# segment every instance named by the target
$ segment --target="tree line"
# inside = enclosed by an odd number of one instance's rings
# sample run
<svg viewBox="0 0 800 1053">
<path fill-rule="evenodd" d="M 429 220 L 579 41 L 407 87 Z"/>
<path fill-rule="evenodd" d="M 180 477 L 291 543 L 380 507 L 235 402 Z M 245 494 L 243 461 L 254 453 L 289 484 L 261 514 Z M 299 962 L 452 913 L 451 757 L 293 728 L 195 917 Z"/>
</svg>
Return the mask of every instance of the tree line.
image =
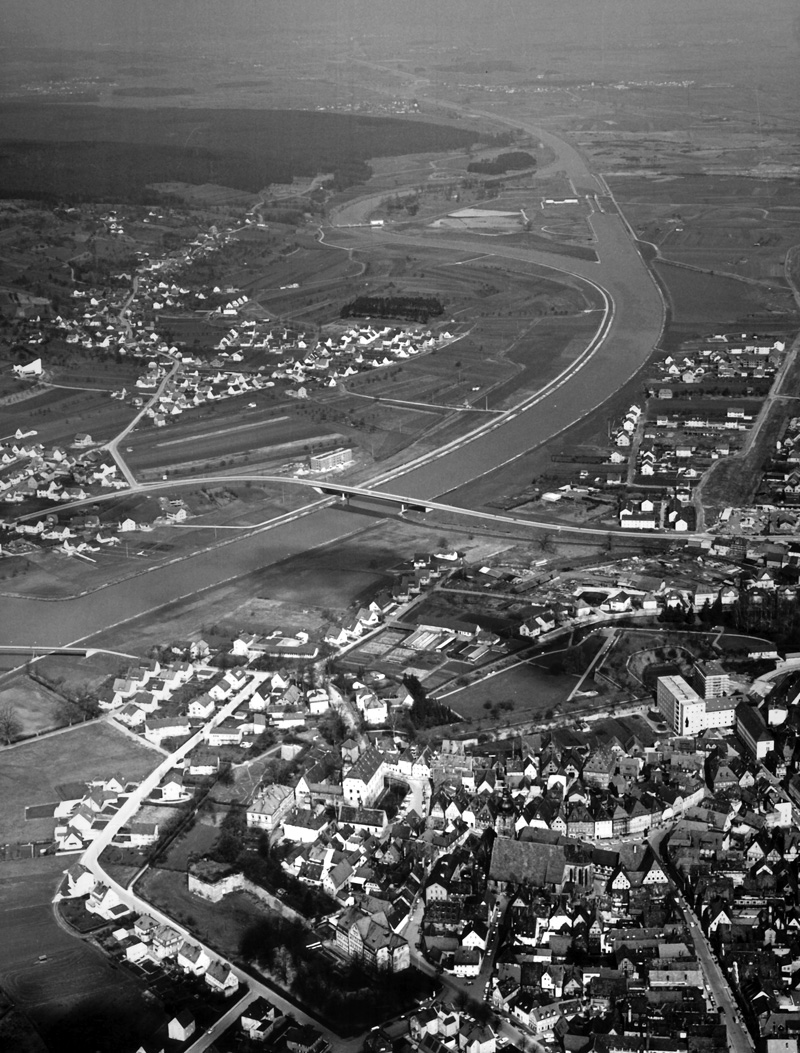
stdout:
<svg viewBox="0 0 800 1053">
<path fill-rule="evenodd" d="M 509 171 L 523 170 L 536 166 L 536 160 L 532 155 L 524 151 L 511 151 L 499 155 L 493 159 L 489 160 L 472 162 L 467 165 L 467 172 L 485 175 L 502 175 Z"/>
<path fill-rule="evenodd" d="M 432 317 L 442 316 L 445 307 L 437 297 L 409 296 L 360 296 L 341 307 L 340 317 L 344 319 L 348 318 L 373 316 L 383 318 L 400 318 L 425 324 Z"/>
</svg>

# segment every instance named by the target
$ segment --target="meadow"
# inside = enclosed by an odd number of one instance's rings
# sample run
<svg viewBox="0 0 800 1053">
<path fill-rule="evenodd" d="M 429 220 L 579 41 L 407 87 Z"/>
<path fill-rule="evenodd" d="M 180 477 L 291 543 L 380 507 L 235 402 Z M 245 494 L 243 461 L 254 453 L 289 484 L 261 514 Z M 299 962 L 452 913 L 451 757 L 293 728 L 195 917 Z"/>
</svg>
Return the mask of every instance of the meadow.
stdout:
<svg viewBox="0 0 800 1053">
<path fill-rule="evenodd" d="M 128 736 L 102 721 L 77 727 L 58 735 L 24 743 L 0 754 L 0 784 L 4 789 L 0 811 L 0 842 L 46 838 L 52 835 L 53 821 L 45 819 L 25 820 L 25 807 L 61 800 L 59 786 L 65 783 L 107 777 L 116 774 L 131 780 L 139 780 L 152 770 L 163 758 L 162 754 L 145 744 L 138 745 Z"/>
<path fill-rule="evenodd" d="M 487 702 L 493 706 L 510 702 L 514 705 L 507 711 L 504 719 L 513 722 L 534 717 L 543 717 L 548 711 L 565 702 L 580 678 L 576 675 L 550 671 L 532 661 L 512 668 L 459 690 L 442 696 L 442 701 L 464 718 L 474 720 L 489 719 Z"/>
<path fill-rule="evenodd" d="M 135 1049 L 164 1022 L 164 1012 L 144 996 L 140 985 L 125 973 L 113 966 L 97 948 L 65 932 L 55 921 L 51 899 L 70 860 L 51 856 L 28 861 L 0 865 L 0 928 L 4 936 L 0 942 L 0 983 L 16 1005 L 25 1011 L 50 1049 L 57 1049 L 62 1053 L 90 1049 L 106 1053 L 116 1053 L 121 1049 Z"/>
</svg>

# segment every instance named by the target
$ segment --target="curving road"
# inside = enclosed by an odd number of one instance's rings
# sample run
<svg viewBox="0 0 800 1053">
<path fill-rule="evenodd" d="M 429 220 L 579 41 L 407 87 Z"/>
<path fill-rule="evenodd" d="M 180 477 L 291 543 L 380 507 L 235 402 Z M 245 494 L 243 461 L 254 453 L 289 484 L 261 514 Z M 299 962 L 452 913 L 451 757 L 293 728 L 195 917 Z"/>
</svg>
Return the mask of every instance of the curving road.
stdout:
<svg viewBox="0 0 800 1053">
<path fill-rule="evenodd" d="M 607 400 L 642 365 L 659 339 L 665 314 L 661 296 L 621 216 L 611 211 L 591 215 L 599 262 L 594 263 L 492 242 L 492 253 L 505 258 L 542 265 L 587 281 L 602 295 L 605 307 L 601 324 L 583 354 L 550 383 L 505 414 L 485 421 L 469 434 L 392 471 L 378 475 L 364 485 L 378 489 L 391 479 L 390 492 L 418 500 L 433 500 L 523 454 L 569 426 Z M 343 543 L 357 531 L 350 515 L 317 502 L 298 515 L 281 516 L 259 533 L 227 542 L 222 559 L 218 551 L 207 550 L 74 600 L 53 602 L 6 596 L 0 608 L 0 641 L 33 644 L 45 638 L 51 645 L 72 644 L 117 625 L 266 565 L 330 542 Z M 575 149 L 549 132 L 528 128 L 557 151 L 557 165 L 579 190 L 593 195 L 604 188 Z M 486 238 L 456 239 L 438 238 L 432 243 L 459 253 L 487 250 Z M 424 247 L 432 245 L 429 234 L 403 240 Z M 392 237 L 365 231 L 356 238 Z"/>
<path fill-rule="evenodd" d="M 592 173 L 580 153 L 573 146 L 549 132 L 518 121 L 481 114 L 515 127 L 522 127 L 556 151 L 556 160 L 547 169 L 561 171 L 576 189 L 577 196 L 602 194 L 606 199 L 606 211 L 593 211 L 589 218 L 599 262 L 584 261 L 549 252 L 502 244 L 501 239 L 476 236 L 455 238 L 422 232 L 411 234 L 347 227 L 348 248 L 353 240 L 373 248 L 380 237 L 422 249 L 445 248 L 462 255 L 471 252 L 542 266 L 580 279 L 600 293 L 605 305 L 603 320 L 585 352 L 553 382 L 502 418 L 493 420 L 441 451 L 437 459 L 393 472 L 394 491 L 412 497 L 437 497 L 502 465 L 559 433 L 607 400 L 643 365 L 661 336 L 666 310 L 660 290 L 638 251 L 629 226 L 610 198 L 603 180 Z M 334 211 L 332 233 L 364 218 L 362 199 Z"/>
</svg>

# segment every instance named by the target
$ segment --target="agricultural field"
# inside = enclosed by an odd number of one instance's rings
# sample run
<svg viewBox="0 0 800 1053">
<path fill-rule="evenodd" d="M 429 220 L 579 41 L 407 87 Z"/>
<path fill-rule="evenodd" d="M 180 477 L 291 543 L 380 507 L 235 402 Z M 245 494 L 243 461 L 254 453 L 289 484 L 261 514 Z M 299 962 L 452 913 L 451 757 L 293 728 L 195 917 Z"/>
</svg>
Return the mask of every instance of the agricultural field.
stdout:
<svg viewBox="0 0 800 1053">
<path fill-rule="evenodd" d="M 662 214 L 651 217 L 655 209 L 639 206 L 623 207 L 641 239 L 655 244 L 663 258 L 706 270 L 761 281 L 780 287 L 785 287 L 784 259 L 787 251 L 800 238 L 800 204 L 791 208 L 779 206 L 774 210 L 744 204 L 740 206 L 716 207 L 677 205 L 666 207 Z"/>
<path fill-rule="evenodd" d="M 406 631 L 388 627 L 365 642 L 350 650 L 339 662 L 355 671 L 363 665 L 387 675 L 399 677 L 409 670 L 430 690 L 432 683 L 432 671 L 442 661 L 439 656 L 428 655 L 407 647 L 403 644 L 410 634 Z M 443 674 L 436 683 L 449 679 L 449 675 Z"/>
<path fill-rule="evenodd" d="M 248 403 L 244 397 L 227 401 L 223 407 L 201 407 L 157 430 L 145 422 L 127 437 L 123 454 L 137 478 L 159 478 L 161 473 L 170 472 L 182 475 L 218 473 L 220 469 L 242 468 L 254 464 L 272 464 L 274 469 L 288 462 L 305 460 L 311 449 L 349 444 L 339 422 L 308 418 L 295 400 L 276 405 L 268 393 L 256 392 Z"/>
<path fill-rule="evenodd" d="M 719 274 L 688 269 L 667 260 L 657 260 L 652 266 L 664 289 L 671 311 L 671 318 L 663 346 L 673 346 L 690 336 L 702 336 L 717 327 L 747 331 L 770 332 L 777 328 L 784 333 L 787 326 L 793 324 L 797 314 L 797 308 L 789 291 L 779 287 L 747 282 Z"/>
<path fill-rule="evenodd" d="M 535 390 L 576 358 L 597 326 L 597 316 L 591 313 L 597 305 L 570 279 L 557 282 L 539 268 L 487 258 L 471 266 L 468 260 L 460 267 L 437 263 L 437 254 L 415 250 L 414 257 L 392 254 L 388 285 L 372 282 L 370 289 L 379 294 L 435 292 L 446 303 L 446 314 L 454 320 L 457 337 L 450 345 L 381 370 L 358 375 L 334 389 L 321 392 L 298 412 L 344 429 L 356 427 L 351 436 L 370 456 L 383 461 L 416 439 L 441 443 L 480 419 L 473 415 L 508 406 L 521 390 Z"/>
<path fill-rule="evenodd" d="M 51 653 L 37 659 L 35 665 L 35 674 L 42 680 L 56 693 L 71 696 L 90 694 L 96 697 L 102 688 L 106 686 L 110 678 L 120 676 L 137 657 L 124 651 L 120 654 L 108 654 L 98 651 L 88 656 Z"/>
<path fill-rule="evenodd" d="M 755 332 L 784 339 L 796 318 L 795 309 L 787 294 L 770 292 L 762 286 L 722 275 L 693 271 L 665 261 L 657 261 L 653 268 L 665 292 L 670 308 L 660 346 L 648 362 L 612 398 L 561 434 L 482 478 L 461 488 L 451 496 L 454 502 L 470 507 L 490 507 L 499 494 L 512 496 L 525 490 L 532 480 L 548 490 L 573 480 L 581 469 L 587 470 L 589 480 L 599 475 L 596 461 L 581 461 L 580 451 L 593 447 L 608 447 L 609 427 L 621 418 L 632 404 L 642 404 L 643 390 L 652 371 L 652 360 L 667 353 L 674 353 L 687 338 L 702 337 L 712 331 Z M 754 457 L 746 479 L 741 472 L 741 461 L 721 460 L 714 470 L 704 501 L 708 506 L 718 508 L 735 503 L 728 488 L 730 481 L 738 482 L 737 492 L 753 494 L 758 484 L 762 459 Z M 778 437 L 784 412 L 775 409 L 772 415 L 777 423 L 764 431 L 765 443 L 758 442 L 765 449 Z M 544 319 L 544 324 L 557 323 L 559 319 Z M 748 498 L 744 495 L 740 502 L 747 504 Z"/>
<path fill-rule="evenodd" d="M 787 252 L 800 236 L 800 195 L 789 180 L 697 175 L 675 176 L 661 179 L 609 176 L 609 183 L 621 208 L 641 240 L 655 246 L 661 259 L 691 268 L 687 280 L 703 279 L 696 271 L 728 275 L 743 279 L 738 288 L 744 303 L 753 302 L 760 295 L 771 312 L 795 313 L 788 293 L 784 265 Z M 705 305 L 719 312 L 723 305 L 713 301 Z M 747 282 L 760 283 L 760 287 L 748 288 Z"/>
<path fill-rule="evenodd" d="M 10 999 L 0 990 L 0 1048 L 13 1050 L 17 1053 L 47 1053 L 46 1048 L 41 1038 L 25 1015 L 11 1003 Z"/>
<path fill-rule="evenodd" d="M 218 621 L 237 631 L 267 632 L 280 628 L 339 622 L 349 610 L 369 601 L 391 579 L 390 570 L 416 552 L 457 548 L 469 559 L 481 559 L 504 546 L 497 539 L 458 525 L 416 524 L 410 520 L 361 518 L 353 516 L 353 533 L 342 542 L 306 550 L 303 554 L 283 560 L 270 547 L 268 535 L 253 537 L 236 556 L 237 574 L 219 584 L 208 586 L 205 575 L 212 573 L 214 581 L 218 581 L 219 554 L 209 556 L 210 573 L 202 558 L 193 564 L 184 578 L 187 596 L 160 608 L 157 620 L 146 614 L 117 629 L 109 629 L 91 636 L 91 644 L 146 657 L 152 647 L 201 635 L 211 641 Z M 89 598 L 93 604 L 108 604 L 115 621 L 128 616 L 124 598 L 113 588 L 109 600 L 103 592 Z M 78 613 L 72 630 L 74 637 L 90 632 L 90 621 L 83 621 Z M 180 595 L 184 588 L 183 581 L 175 587 Z M 145 578 L 144 587 L 149 597 L 149 586 Z"/>
<path fill-rule="evenodd" d="M 45 818 L 25 821 L 25 809 L 31 806 L 60 801 L 59 786 L 66 783 L 110 776 L 116 774 L 131 780 L 140 780 L 163 760 L 163 754 L 144 743 L 140 744 L 103 720 L 90 724 L 76 727 L 54 736 L 21 744 L 0 754 L 0 784 L 4 790 L 0 807 L 0 843 L 11 841 L 48 840 L 53 834 L 54 820 Z"/>
<path fill-rule="evenodd" d="M 259 265 L 257 274 L 250 272 L 232 275 L 232 280 L 251 298 L 259 303 L 273 315 L 281 316 L 288 313 L 298 314 L 298 309 L 315 305 L 324 297 L 332 293 L 345 298 L 348 294 L 348 283 L 362 275 L 364 264 L 352 259 L 345 253 L 323 242 L 313 241 L 308 237 L 296 239 L 296 247 L 290 252 L 273 257 L 266 265 Z M 301 290 L 287 296 L 284 288 L 296 282 Z M 313 312 L 302 311 L 304 316 Z"/>
<path fill-rule="evenodd" d="M 103 548 L 92 554 L 92 562 L 71 558 L 62 552 L 34 549 L 30 553 L 0 561 L 0 593 L 47 599 L 61 599 L 102 589 L 106 585 L 134 578 L 164 563 L 185 558 L 236 538 L 238 534 L 314 500 L 317 496 L 311 489 L 278 482 L 266 484 L 260 482 L 256 473 L 260 470 L 275 471 L 275 466 L 247 459 L 240 466 L 254 478 L 247 483 L 231 479 L 230 483 L 180 485 L 166 497 L 122 491 L 96 498 L 95 507 L 104 527 L 120 539 L 119 545 Z M 170 508 L 180 506 L 187 510 L 189 519 L 183 524 L 157 526 L 152 529 L 120 532 L 117 525 L 127 517 L 145 526 Z M 208 461 L 187 465 L 189 474 Z M 129 650 L 123 640 L 119 650 Z M 180 503 L 171 506 L 172 499 Z"/>
<path fill-rule="evenodd" d="M 165 1020 L 163 1012 L 144 996 L 143 988 L 124 971 L 115 968 L 97 948 L 66 932 L 56 923 L 51 902 L 69 860 L 52 856 L 0 865 L 0 931 L 0 983 L 17 1006 L 27 1014 L 49 1048 L 71 1053 L 88 1048 L 105 1053 L 115 1053 L 122 1048 L 135 1048 L 137 1043 L 148 1039 Z"/>
<path fill-rule="evenodd" d="M 133 412 L 130 407 L 110 398 L 110 391 L 115 389 L 114 381 L 110 382 L 106 390 L 92 386 L 86 391 L 78 387 L 42 384 L 32 387 L 29 382 L 17 381 L 20 390 L 25 390 L 25 400 L 3 406 L 3 437 L 14 434 L 17 429 L 36 432 L 36 441 L 46 445 L 59 445 L 66 448 L 72 447 L 76 434 L 82 432 L 88 433 L 96 443 L 107 441 L 120 432 L 131 419 Z"/>
</svg>

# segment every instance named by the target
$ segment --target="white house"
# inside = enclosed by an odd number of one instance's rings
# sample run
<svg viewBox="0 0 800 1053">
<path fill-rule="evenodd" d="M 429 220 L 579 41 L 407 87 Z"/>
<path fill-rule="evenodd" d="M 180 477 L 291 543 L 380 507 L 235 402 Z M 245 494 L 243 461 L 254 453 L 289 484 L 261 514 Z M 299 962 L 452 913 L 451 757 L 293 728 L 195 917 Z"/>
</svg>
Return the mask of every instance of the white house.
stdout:
<svg viewBox="0 0 800 1053">
<path fill-rule="evenodd" d="M 196 976 L 203 975 L 211 964 L 211 959 L 203 948 L 188 941 L 183 941 L 177 955 L 177 965 L 186 972 Z"/>
<path fill-rule="evenodd" d="M 213 961 L 205 973 L 205 980 L 212 989 L 226 996 L 231 996 L 237 991 L 239 984 L 238 978 L 236 976 L 228 965 L 219 961 Z"/>
</svg>

